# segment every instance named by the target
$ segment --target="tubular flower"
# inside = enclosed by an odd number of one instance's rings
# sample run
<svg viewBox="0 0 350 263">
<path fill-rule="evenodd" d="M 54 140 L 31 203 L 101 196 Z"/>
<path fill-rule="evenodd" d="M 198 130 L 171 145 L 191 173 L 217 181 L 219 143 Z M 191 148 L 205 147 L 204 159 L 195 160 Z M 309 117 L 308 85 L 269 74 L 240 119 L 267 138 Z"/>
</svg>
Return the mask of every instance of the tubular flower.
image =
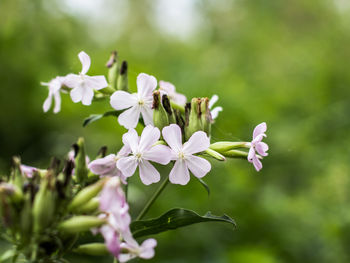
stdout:
<svg viewBox="0 0 350 263">
<path fill-rule="evenodd" d="M 159 90 L 161 93 L 161 95 L 165 94 L 168 95 L 169 99 L 180 105 L 185 105 L 187 100 L 185 95 L 181 94 L 176 92 L 176 88 L 175 87 L 172 83 L 163 81 L 159 81 Z"/>
<path fill-rule="evenodd" d="M 134 129 L 130 129 L 128 132 L 123 135 L 123 144 L 131 149 L 131 155 L 129 156 L 120 158 L 117 162 L 117 168 L 127 177 L 132 176 L 135 172 L 137 167 L 139 167 L 139 172 L 141 180 L 145 185 L 158 182 L 160 179 L 160 174 L 149 161 L 156 162 L 165 165 L 170 162 L 170 148 L 164 145 L 160 145 L 152 146 L 157 142 L 160 137 L 160 133 L 159 129 L 154 127 L 151 125 L 147 125 L 144 129 L 140 138 Z"/>
<path fill-rule="evenodd" d="M 97 76 L 90 76 L 86 75 L 90 67 L 91 63 L 90 57 L 84 52 L 82 50 L 78 55 L 82 65 L 82 70 L 79 75 L 75 74 L 68 74 L 65 78 L 65 85 L 72 88 L 70 94 L 71 98 L 74 103 L 81 101 L 83 105 L 90 105 L 94 96 L 94 90 L 99 90 L 104 88 L 108 86 L 106 79 L 103 75 Z"/>
<path fill-rule="evenodd" d="M 126 178 L 123 174 L 117 167 L 117 161 L 121 158 L 128 155 L 130 153 L 130 149 L 128 147 L 124 146 L 118 153 L 117 155 L 113 154 L 111 154 L 99 159 L 97 159 L 89 163 L 88 167 L 92 172 L 101 176 L 117 176 L 121 179 L 124 184 L 127 184 L 126 179 Z"/>
<path fill-rule="evenodd" d="M 219 112 L 220 112 L 224 109 L 220 106 L 213 108 L 214 104 L 218 101 L 219 98 L 218 95 L 214 94 L 210 100 L 209 103 L 209 107 L 213 121 L 214 120 L 218 117 Z"/>
<path fill-rule="evenodd" d="M 60 91 L 62 86 L 65 79 L 65 77 L 60 77 L 58 76 L 47 83 L 45 82 L 41 82 L 41 85 L 48 86 L 49 90 L 48 96 L 43 105 L 43 111 L 46 112 L 50 109 L 52 104 L 52 101 L 54 98 L 55 104 L 53 111 L 54 113 L 58 113 L 60 111 L 61 107 L 61 98 Z"/>
<path fill-rule="evenodd" d="M 252 162 L 254 166 L 257 171 L 260 171 L 263 167 L 261 162 L 256 154 L 256 152 L 263 157 L 268 155 L 267 151 L 268 151 L 269 147 L 266 143 L 262 142 L 262 139 L 267 136 L 265 133 L 267 129 L 267 126 L 265 122 L 262 123 L 256 126 L 253 132 L 253 140 L 249 143 L 247 143 L 247 146 L 250 147 L 247 159 L 251 164 Z"/>
<path fill-rule="evenodd" d="M 189 182 L 190 178 L 189 169 L 192 173 L 192 174 L 198 178 L 204 177 L 211 169 L 211 165 L 206 159 L 193 155 L 193 154 L 201 152 L 207 149 L 210 145 L 210 141 L 206 133 L 202 131 L 198 131 L 193 134 L 186 143 L 182 144 L 182 137 L 181 130 L 179 126 L 175 124 L 170 125 L 162 129 L 163 138 L 171 148 L 171 159 L 176 161 L 174 166 L 170 173 L 169 178 L 170 182 L 174 184 L 178 184 L 185 185 Z"/>
<path fill-rule="evenodd" d="M 125 91 L 117 91 L 113 93 L 110 99 L 110 103 L 113 108 L 117 110 L 122 110 L 126 109 L 123 113 L 119 115 L 118 120 L 121 125 L 128 129 L 135 128 L 139 120 L 140 114 L 142 115 L 145 125 L 153 124 L 153 112 L 152 108 L 153 98 L 153 92 L 156 88 L 157 84 L 157 81 L 155 77 L 148 75 L 144 73 L 140 73 L 137 78 L 137 93 L 131 94 Z"/>
</svg>

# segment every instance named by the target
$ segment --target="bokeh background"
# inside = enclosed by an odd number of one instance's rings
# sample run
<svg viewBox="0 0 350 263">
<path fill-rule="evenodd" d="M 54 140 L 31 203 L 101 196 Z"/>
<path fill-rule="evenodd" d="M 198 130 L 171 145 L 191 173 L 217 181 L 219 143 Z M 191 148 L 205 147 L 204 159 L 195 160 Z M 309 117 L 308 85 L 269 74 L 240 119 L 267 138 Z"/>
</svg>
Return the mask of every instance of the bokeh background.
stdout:
<svg viewBox="0 0 350 263">
<path fill-rule="evenodd" d="M 63 97 L 62 110 L 59 114 L 43 113 L 42 104 L 48 92 L 39 82 L 82 69 L 77 55 L 82 49 L 92 57 L 91 74 L 106 74 L 105 64 L 112 50 L 117 49 L 121 57 L 129 62 L 129 81 L 131 89 L 135 90 L 136 76 L 141 72 L 152 74 L 159 80 L 166 80 L 175 84 L 179 92 L 185 93 L 187 97 L 219 95 L 223 109 L 213 129 L 212 141 L 227 140 L 250 140 L 252 131 L 256 124 L 266 120 L 268 127 L 266 142 L 270 145 L 269 156 L 263 160 L 264 169 L 258 174 L 246 160 L 229 160 L 224 163 L 213 163 L 213 170 L 204 178 L 212 190 L 209 197 L 199 183 L 192 179 L 187 187 L 171 185 L 150 211 L 148 217 L 157 216 L 173 207 L 185 207 L 203 214 L 208 210 L 218 215 L 226 213 L 235 219 L 238 225 L 236 230 L 225 224 L 199 224 L 157 235 L 158 244 L 156 257 L 148 262 L 247 262 L 266 263 L 289 262 L 350 262 L 350 181 L 350 2 L 346 0 L 233 0 L 149 0 L 145 1 L 81 0 L 0 0 L 0 173 L 5 174 L 9 171 L 11 156 L 21 155 L 23 163 L 46 168 L 51 156 L 64 157 L 79 136 L 85 136 L 89 155 L 94 157 L 100 146 L 107 145 L 112 153 L 121 147 L 120 137 L 125 131 L 113 117 L 106 118 L 83 129 L 81 120 L 93 113 L 101 113 L 111 109 L 108 102 L 96 102 L 90 107 L 72 103 L 68 95 Z M 157 185 L 142 187 L 137 176 L 133 176 L 130 189 L 132 213 L 136 214 Z M 110 256 L 105 259 L 70 255 L 69 262 L 111 262 Z M 170 171 L 163 169 L 163 176 Z"/>
</svg>

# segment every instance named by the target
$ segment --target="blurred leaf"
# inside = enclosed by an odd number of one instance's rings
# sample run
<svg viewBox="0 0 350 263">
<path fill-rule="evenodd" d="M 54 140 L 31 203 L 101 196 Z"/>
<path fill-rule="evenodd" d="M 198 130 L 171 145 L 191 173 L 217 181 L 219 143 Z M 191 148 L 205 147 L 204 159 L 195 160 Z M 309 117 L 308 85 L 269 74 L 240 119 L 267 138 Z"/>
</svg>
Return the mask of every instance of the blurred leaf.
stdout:
<svg viewBox="0 0 350 263">
<path fill-rule="evenodd" d="M 91 123 L 96 121 L 104 117 L 113 116 L 118 117 L 120 113 L 120 111 L 109 111 L 102 114 L 93 114 L 86 118 L 83 123 L 83 127 L 85 127 Z"/>
<path fill-rule="evenodd" d="M 144 220 L 132 222 L 131 226 L 131 230 L 134 237 L 140 237 L 148 235 L 155 234 L 171 230 L 190 225 L 197 223 L 206 222 L 224 222 L 232 224 L 235 228 L 236 224 L 235 221 L 227 215 L 219 216 L 212 215 L 211 212 L 207 212 L 203 217 L 199 215 L 193 211 L 180 208 L 175 208 L 170 210 L 161 216 L 157 218 L 148 220 Z"/>
</svg>

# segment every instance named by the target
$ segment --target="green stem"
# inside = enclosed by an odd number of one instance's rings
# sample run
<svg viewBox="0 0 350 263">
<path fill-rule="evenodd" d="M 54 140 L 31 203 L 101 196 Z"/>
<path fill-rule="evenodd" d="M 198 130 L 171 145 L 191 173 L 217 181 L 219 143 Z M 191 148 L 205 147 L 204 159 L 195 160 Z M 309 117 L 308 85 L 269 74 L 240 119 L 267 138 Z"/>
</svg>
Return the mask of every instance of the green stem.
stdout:
<svg viewBox="0 0 350 263">
<path fill-rule="evenodd" d="M 137 221 L 142 219 L 148 211 L 152 205 L 158 197 L 168 184 L 169 182 L 169 177 L 167 177 L 162 183 L 160 186 L 153 195 L 147 203 L 143 209 L 137 217 L 136 220 Z"/>
</svg>

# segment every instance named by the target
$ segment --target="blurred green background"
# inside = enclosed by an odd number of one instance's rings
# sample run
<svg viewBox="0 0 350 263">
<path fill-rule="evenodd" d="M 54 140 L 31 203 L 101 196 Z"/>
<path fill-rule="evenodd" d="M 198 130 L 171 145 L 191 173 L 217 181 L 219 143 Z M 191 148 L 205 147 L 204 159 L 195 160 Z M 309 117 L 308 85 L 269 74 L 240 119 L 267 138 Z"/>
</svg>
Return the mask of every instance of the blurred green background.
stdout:
<svg viewBox="0 0 350 263">
<path fill-rule="evenodd" d="M 268 127 L 266 142 L 270 145 L 269 156 L 263 160 L 264 169 L 258 174 L 247 161 L 229 160 L 224 163 L 212 162 L 213 170 L 204 178 L 212 191 L 209 197 L 198 182 L 192 179 L 187 187 L 171 185 L 150 211 L 148 217 L 156 216 L 173 207 L 185 207 L 203 214 L 208 210 L 218 215 L 225 213 L 237 220 L 237 230 L 223 224 L 199 224 L 157 235 L 158 245 L 155 258 L 148 262 L 249 262 L 266 263 L 289 262 L 350 262 L 350 181 L 350 3 L 346 0 L 234 0 L 121 1 L 105 0 L 98 1 L 86 0 L 0 0 L 0 173 L 8 173 L 12 155 L 21 155 L 23 163 L 44 168 L 48 165 L 50 156 L 63 157 L 79 136 L 85 137 L 89 154 L 93 157 L 101 145 L 108 145 L 111 152 L 118 150 L 121 145 L 120 136 L 126 131 L 112 118 L 106 118 L 83 129 L 81 120 L 90 114 L 111 110 L 108 102 L 96 102 L 90 107 L 72 103 L 68 95 L 64 95 L 61 113 L 42 113 L 42 104 L 47 95 L 47 89 L 39 84 L 56 76 L 80 72 L 81 68 L 77 55 L 82 49 L 91 56 L 92 64 L 89 74 L 106 74 L 105 64 L 112 49 L 117 49 L 121 57 L 129 62 L 129 81 L 131 89 L 135 89 L 136 76 L 141 72 L 152 74 L 159 80 L 166 80 L 175 84 L 179 92 L 185 93 L 187 97 L 219 95 L 223 109 L 213 129 L 212 141 L 227 140 L 250 140 L 252 131 L 256 124 L 266 120 Z M 157 186 L 142 187 L 138 175 L 131 179 L 131 213 L 136 214 Z M 111 262 L 111 258 L 104 259 L 69 255 L 70 262 Z M 163 171 L 164 177 L 169 171 L 166 167 Z"/>
</svg>

